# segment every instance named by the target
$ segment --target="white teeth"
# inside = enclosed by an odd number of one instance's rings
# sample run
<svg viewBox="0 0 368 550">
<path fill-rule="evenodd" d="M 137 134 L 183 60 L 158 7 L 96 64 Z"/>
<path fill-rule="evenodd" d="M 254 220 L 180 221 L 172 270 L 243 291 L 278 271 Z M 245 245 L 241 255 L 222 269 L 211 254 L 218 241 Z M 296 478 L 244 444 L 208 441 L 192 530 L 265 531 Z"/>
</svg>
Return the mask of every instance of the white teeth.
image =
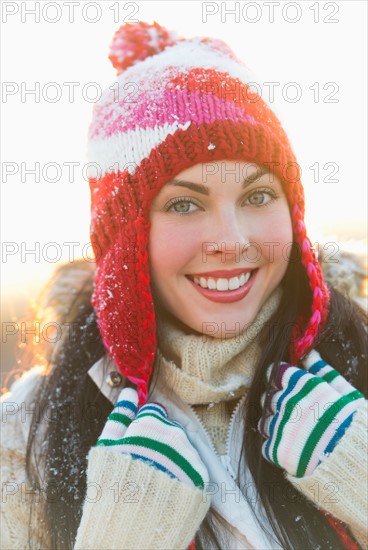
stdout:
<svg viewBox="0 0 368 550">
<path fill-rule="evenodd" d="M 197 282 L 197 284 L 201 284 L 200 285 L 201 287 L 206 288 L 207 288 L 207 282 L 205 278 L 203 277 L 202 276 L 199 280 L 199 283 L 198 283 L 198 279 L 197 281 L 195 277 L 195 282 Z"/>
<path fill-rule="evenodd" d="M 214 290 L 216 289 L 216 283 L 214 279 L 213 278 L 209 278 L 207 282 L 207 285 L 209 289 Z"/>
<path fill-rule="evenodd" d="M 230 290 L 229 289 L 229 282 L 228 280 L 224 278 L 221 278 L 217 280 L 217 284 L 216 286 L 217 290 L 222 291 Z"/>
<path fill-rule="evenodd" d="M 249 279 L 251 274 L 251 272 L 247 272 L 246 274 L 242 274 L 240 278 L 240 285 L 242 285 L 246 283 Z"/>
<path fill-rule="evenodd" d="M 211 290 L 225 291 L 229 290 L 233 290 L 237 289 L 245 284 L 249 279 L 251 275 L 251 272 L 247 272 L 246 274 L 243 274 L 239 277 L 233 277 L 229 279 L 223 278 L 215 279 L 211 277 L 207 279 L 203 277 L 193 277 L 195 283 L 203 288 L 207 288 Z"/>
<path fill-rule="evenodd" d="M 230 290 L 238 289 L 241 283 L 241 279 L 237 277 L 234 277 L 229 280 L 229 284 L 228 286 Z"/>
</svg>

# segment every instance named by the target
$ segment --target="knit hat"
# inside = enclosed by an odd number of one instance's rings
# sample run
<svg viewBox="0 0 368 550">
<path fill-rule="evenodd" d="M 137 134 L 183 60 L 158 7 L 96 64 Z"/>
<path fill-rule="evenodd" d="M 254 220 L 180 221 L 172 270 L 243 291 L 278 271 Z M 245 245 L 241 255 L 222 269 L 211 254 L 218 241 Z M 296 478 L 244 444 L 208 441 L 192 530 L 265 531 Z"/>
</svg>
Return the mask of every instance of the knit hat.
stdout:
<svg viewBox="0 0 368 550">
<path fill-rule="evenodd" d="M 290 208 L 294 237 L 314 295 L 309 319 L 299 319 L 294 332 L 297 336 L 291 339 L 290 352 L 294 365 L 311 347 L 328 313 L 328 294 L 319 264 L 306 233 L 304 222 L 304 195 L 299 168 L 285 132 L 276 116 L 260 95 L 252 92 L 250 83 L 256 81 L 251 73 L 224 42 L 209 38 L 181 38 L 157 24 L 139 22 L 122 26 L 115 34 L 109 56 L 118 74 L 116 81 L 102 95 L 93 110 L 93 118 L 89 131 L 89 161 L 96 164 L 99 173 L 89 179 L 91 194 L 91 239 L 96 261 L 96 270 L 92 300 L 104 345 L 123 375 L 138 386 L 139 406 L 146 402 L 149 382 L 156 350 L 156 323 L 153 298 L 151 293 L 148 258 L 149 220 L 150 204 L 163 186 L 183 170 L 199 163 L 229 159 L 255 163 L 270 170 L 281 180 Z"/>
</svg>

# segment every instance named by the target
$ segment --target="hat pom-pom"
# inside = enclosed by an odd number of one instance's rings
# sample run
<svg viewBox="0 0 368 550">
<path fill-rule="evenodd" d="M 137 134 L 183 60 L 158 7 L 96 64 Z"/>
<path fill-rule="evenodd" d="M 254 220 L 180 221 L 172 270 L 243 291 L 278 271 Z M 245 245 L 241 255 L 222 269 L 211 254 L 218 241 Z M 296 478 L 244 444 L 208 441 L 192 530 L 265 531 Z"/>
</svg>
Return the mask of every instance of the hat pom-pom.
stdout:
<svg viewBox="0 0 368 550">
<path fill-rule="evenodd" d="M 168 46 L 174 45 L 178 39 L 177 34 L 166 29 L 154 21 L 152 25 L 145 22 L 129 23 L 121 26 L 115 33 L 110 49 L 109 58 L 117 72 L 118 75 L 127 68 L 148 57 L 157 54 Z"/>
</svg>

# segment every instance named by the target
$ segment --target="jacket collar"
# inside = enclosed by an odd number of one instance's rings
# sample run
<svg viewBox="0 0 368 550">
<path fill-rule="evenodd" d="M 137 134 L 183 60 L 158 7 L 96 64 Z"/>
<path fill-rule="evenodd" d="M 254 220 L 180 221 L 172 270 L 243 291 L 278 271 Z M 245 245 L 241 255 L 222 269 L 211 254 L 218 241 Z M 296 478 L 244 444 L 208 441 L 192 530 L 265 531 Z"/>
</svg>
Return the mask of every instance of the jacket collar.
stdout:
<svg viewBox="0 0 368 550">
<path fill-rule="evenodd" d="M 103 395 L 114 405 L 117 401 L 119 394 L 126 384 L 126 379 L 119 371 L 113 360 L 106 355 L 99 360 L 89 369 L 88 374 L 97 386 Z"/>
</svg>

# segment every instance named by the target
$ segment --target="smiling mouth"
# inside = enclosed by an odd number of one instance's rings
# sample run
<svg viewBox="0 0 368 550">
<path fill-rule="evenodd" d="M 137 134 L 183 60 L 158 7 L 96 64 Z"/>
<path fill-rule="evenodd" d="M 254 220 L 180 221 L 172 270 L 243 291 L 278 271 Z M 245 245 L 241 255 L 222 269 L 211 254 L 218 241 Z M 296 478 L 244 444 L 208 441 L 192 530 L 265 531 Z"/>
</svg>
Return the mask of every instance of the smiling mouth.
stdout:
<svg viewBox="0 0 368 550">
<path fill-rule="evenodd" d="M 225 278 L 221 277 L 220 278 L 208 277 L 197 277 L 190 275 L 186 275 L 186 277 L 196 284 L 201 287 L 209 290 L 213 290 L 223 292 L 235 290 L 245 285 L 257 270 L 257 269 L 245 272 L 238 277 Z"/>
</svg>

